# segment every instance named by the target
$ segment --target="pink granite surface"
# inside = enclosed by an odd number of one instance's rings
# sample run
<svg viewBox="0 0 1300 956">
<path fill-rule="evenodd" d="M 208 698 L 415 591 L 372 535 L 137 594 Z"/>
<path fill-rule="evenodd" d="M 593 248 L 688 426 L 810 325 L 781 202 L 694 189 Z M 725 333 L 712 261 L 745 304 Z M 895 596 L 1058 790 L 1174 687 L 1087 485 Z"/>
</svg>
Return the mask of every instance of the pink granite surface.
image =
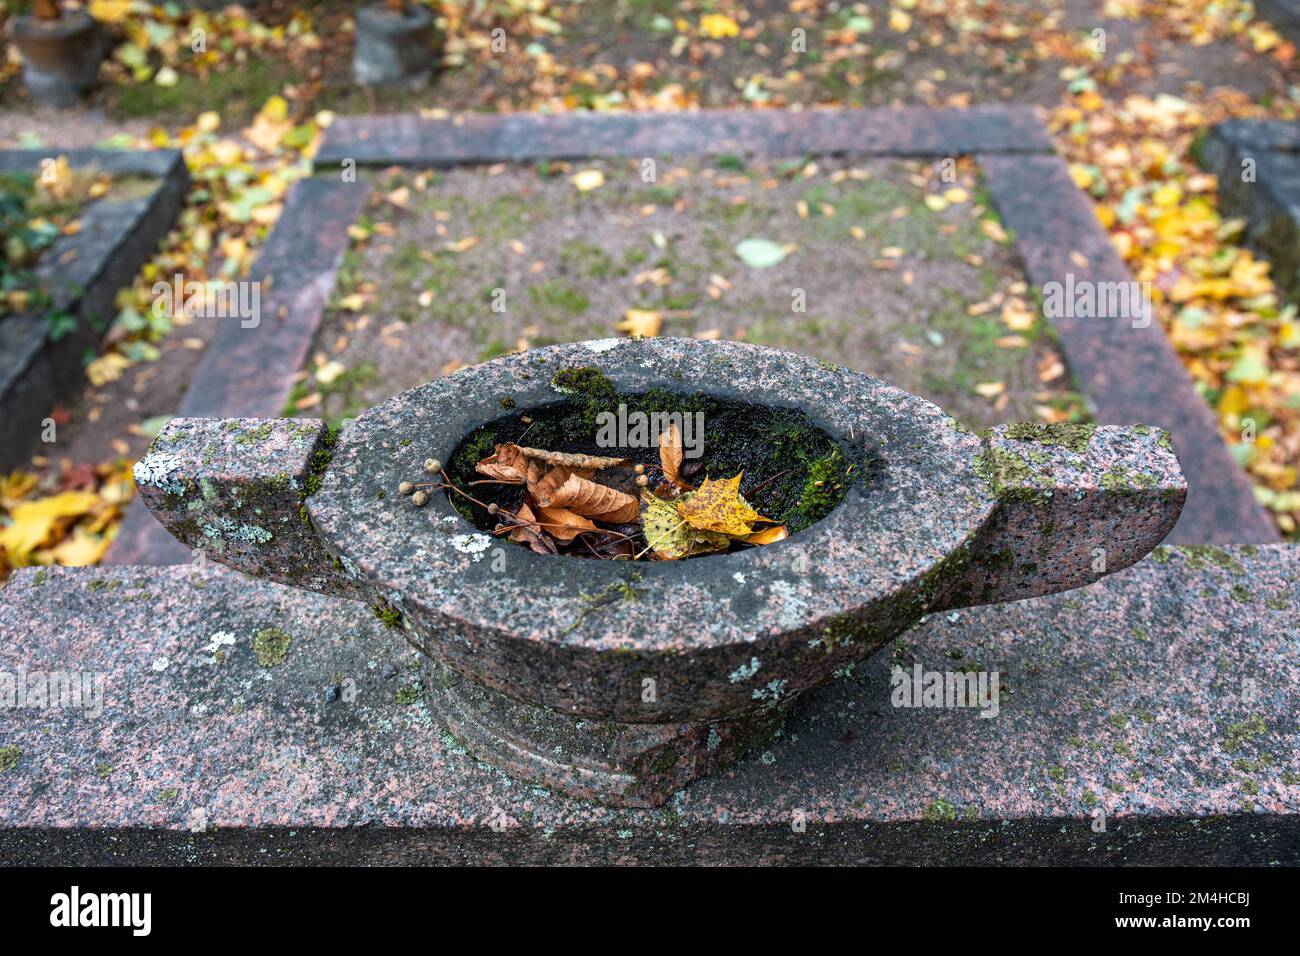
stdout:
<svg viewBox="0 0 1300 956">
<path fill-rule="evenodd" d="M 105 708 L 98 718 L 70 708 L 8 708 L 0 716 L 0 862 L 550 860 L 731 860 L 953 862 L 1300 862 L 1300 654 L 1295 633 L 1300 551 L 1279 546 L 1256 549 L 1167 549 L 1087 589 L 1030 601 L 935 615 L 880 654 L 802 702 L 778 739 L 756 756 L 685 789 L 659 810 L 616 810 L 555 795 L 478 763 L 436 726 L 419 692 L 415 654 L 359 604 L 253 580 L 216 567 L 20 571 L 0 593 L 0 672 L 59 670 L 103 675 Z M 984 720 L 976 710 L 891 707 L 890 667 L 1000 672 L 999 715 Z M 280 632 L 291 640 L 278 664 Z"/>
</svg>

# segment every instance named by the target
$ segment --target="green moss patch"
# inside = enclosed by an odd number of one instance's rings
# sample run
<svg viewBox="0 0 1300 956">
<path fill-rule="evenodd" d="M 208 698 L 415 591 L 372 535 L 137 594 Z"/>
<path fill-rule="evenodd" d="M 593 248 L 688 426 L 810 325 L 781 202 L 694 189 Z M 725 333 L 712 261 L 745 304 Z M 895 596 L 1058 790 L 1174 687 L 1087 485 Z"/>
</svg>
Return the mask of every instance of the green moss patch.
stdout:
<svg viewBox="0 0 1300 956">
<path fill-rule="evenodd" d="M 291 636 L 278 627 L 269 627 L 258 631 L 254 638 L 252 647 L 255 658 L 259 666 L 266 668 L 276 667 L 284 663 L 292 640 Z"/>
</svg>

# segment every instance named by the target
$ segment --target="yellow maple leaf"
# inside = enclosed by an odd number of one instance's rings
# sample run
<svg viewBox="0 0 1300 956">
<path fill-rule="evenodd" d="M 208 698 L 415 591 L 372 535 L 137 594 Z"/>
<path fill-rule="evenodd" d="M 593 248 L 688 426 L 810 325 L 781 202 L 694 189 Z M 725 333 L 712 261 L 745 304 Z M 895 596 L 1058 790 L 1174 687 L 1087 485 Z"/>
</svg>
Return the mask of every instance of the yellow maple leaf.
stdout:
<svg viewBox="0 0 1300 956">
<path fill-rule="evenodd" d="M 79 491 L 68 491 L 59 494 L 18 504 L 12 512 L 12 524 L 0 530 L 0 547 L 6 551 L 10 563 L 15 566 L 26 564 L 32 551 L 46 542 L 59 519 L 85 514 L 99 504 L 99 497 L 91 492 Z"/>
<path fill-rule="evenodd" d="M 697 529 L 734 536 L 743 537 L 752 533 L 754 522 L 766 520 L 746 502 L 739 492 L 743 471 L 730 479 L 705 479 L 697 492 L 682 497 L 676 501 L 677 512 L 688 524 Z"/>
</svg>

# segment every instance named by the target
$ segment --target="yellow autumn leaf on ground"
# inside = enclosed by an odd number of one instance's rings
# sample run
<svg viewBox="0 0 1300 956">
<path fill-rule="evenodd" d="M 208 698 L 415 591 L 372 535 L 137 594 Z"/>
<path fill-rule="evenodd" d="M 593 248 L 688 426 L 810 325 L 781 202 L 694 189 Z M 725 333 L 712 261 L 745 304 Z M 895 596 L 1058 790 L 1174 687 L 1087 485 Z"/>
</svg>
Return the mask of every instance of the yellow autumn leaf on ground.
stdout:
<svg viewBox="0 0 1300 956">
<path fill-rule="evenodd" d="M 896 8 L 892 8 L 890 13 L 889 20 L 889 26 L 892 31 L 899 33 L 905 33 L 909 31 L 912 24 L 912 20 L 911 15 L 904 11 Z"/>
<path fill-rule="evenodd" d="M 740 31 L 739 24 L 732 18 L 722 14 L 707 14 L 700 19 L 700 32 L 704 35 L 716 39 L 738 36 Z"/>
<path fill-rule="evenodd" d="M 581 192 L 586 192 L 599 188 L 605 184 L 605 178 L 603 172 L 598 169 L 587 169 L 579 172 L 570 178 L 573 185 Z"/>
<path fill-rule="evenodd" d="M 626 311 L 625 318 L 616 325 L 616 329 L 632 335 L 651 337 L 658 335 L 662 327 L 662 316 L 657 311 L 632 308 Z"/>
<path fill-rule="evenodd" d="M 132 0 L 91 0 L 88 11 L 95 20 L 106 23 L 118 23 L 125 19 L 130 11 Z"/>
<path fill-rule="evenodd" d="M 678 514 L 694 528 L 733 536 L 742 537 L 749 535 L 755 522 L 766 520 L 746 502 L 739 492 L 743 472 L 730 479 L 704 480 L 698 491 L 682 497 L 675 502 Z"/>
<path fill-rule="evenodd" d="M 61 155 L 54 159 L 42 161 L 41 170 L 37 180 L 39 189 L 53 199 L 58 200 L 65 200 L 71 195 L 73 184 L 72 172 L 66 155 Z"/>
<path fill-rule="evenodd" d="M 85 372 L 89 381 L 96 387 L 100 387 L 121 377 L 123 371 L 132 364 L 129 359 L 119 353 L 109 352 L 90 362 L 86 367 Z"/>
<path fill-rule="evenodd" d="M 46 542 L 59 519 L 85 514 L 99 504 L 100 498 L 93 493 L 82 491 L 68 491 L 45 498 L 22 502 L 13 509 L 11 524 L 0 530 L 0 547 L 6 551 L 9 563 L 15 566 L 26 564 L 32 551 Z"/>
<path fill-rule="evenodd" d="M 113 535 L 97 535 L 88 533 L 79 526 L 71 536 L 48 552 L 59 565 L 77 567 L 93 565 L 99 562 L 112 544 Z"/>
</svg>

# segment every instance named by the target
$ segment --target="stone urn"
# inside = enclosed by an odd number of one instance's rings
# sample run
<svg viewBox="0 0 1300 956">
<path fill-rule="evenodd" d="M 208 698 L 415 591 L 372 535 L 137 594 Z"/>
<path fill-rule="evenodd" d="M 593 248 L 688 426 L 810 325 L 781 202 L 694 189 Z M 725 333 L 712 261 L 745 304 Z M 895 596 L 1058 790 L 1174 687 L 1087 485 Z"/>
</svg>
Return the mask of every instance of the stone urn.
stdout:
<svg viewBox="0 0 1300 956">
<path fill-rule="evenodd" d="M 400 4 L 373 4 L 358 9 L 356 17 L 353 68 L 354 79 L 358 84 L 370 86 L 404 86 L 411 89 L 423 89 L 440 57 L 444 38 L 436 26 L 431 10 L 408 1 Z"/>
<path fill-rule="evenodd" d="M 82 94 L 94 85 L 103 56 L 102 38 L 99 25 L 85 10 L 63 11 L 57 18 L 46 19 L 28 15 L 14 16 L 10 21 L 10 36 L 21 55 L 24 84 L 34 100 L 50 105 L 64 107 L 76 105 Z"/>
<path fill-rule="evenodd" d="M 927 401 L 856 372 L 813 358 L 739 343 L 657 339 L 593 341 L 514 354 L 428 383 L 371 408 L 335 436 L 319 420 L 173 419 L 134 470 L 143 501 L 174 536 L 213 559 L 253 575 L 365 602 L 422 654 L 427 700 L 446 728 L 477 756 L 511 774 L 571 794 L 621 805 L 660 805 L 678 788 L 770 740 L 793 703 L 932 613 L 1077 588 L 1136 562 L 1163 539 L 1181 510 L 1187 490 L 1166 432 L 1146 427 L 1005 425 L 976 436 Z M 539 447 L 589 448 L 593 417 L 617 407 L 704 410 L 704 462 L 721 473 L 737 466 L 808 481 L 784 498 L 794 515 L 812 499 L 808 525 L 773 545 L 675 561 L 608 561 L 535 553 L 498 535 L 441 490 L 419 508 L 395 490 L 435 457 L 453 478 L 499 442 L 537 437 Z M 807 475 L 812 449 L 839 462 L 832 500 L 817 500 L 817 468 Z M 657 449 L 625 447 L 604 452 L 648 461 Z"/>
</svg>

